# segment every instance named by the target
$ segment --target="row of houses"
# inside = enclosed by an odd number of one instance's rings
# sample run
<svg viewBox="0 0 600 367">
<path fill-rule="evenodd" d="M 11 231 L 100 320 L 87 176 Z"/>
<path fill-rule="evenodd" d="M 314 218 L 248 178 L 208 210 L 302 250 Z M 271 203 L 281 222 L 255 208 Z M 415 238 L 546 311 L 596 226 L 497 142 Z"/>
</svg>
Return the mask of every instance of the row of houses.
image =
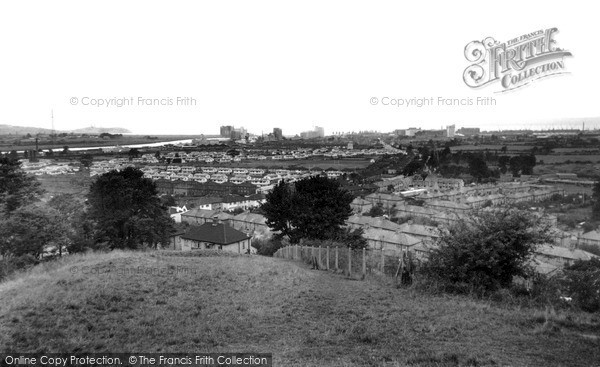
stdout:
<svg viewBox="0 0 600 367">
<path fill-rule="evenodd" d="M 536 186 L 529 185 L 521 187 L 522 191 L 518 191 L 474 194 L 471 191 L 451 193 L 435 193 L 423 192 L 418 195 L 417 198 L 425 201 L 425 206 L 433 209 L 445 211 L 451 211 L 461 213 L 491 205 L 503 205 L 527 202 L 539 202 L 550 198 L 554 195 L 564 195 L 564 190 L 548 186 Z M 376 192 L 365 196 L 364 200 L 368 201 L 373 205 L 381 205 L 383 208 L 388 209 L 399 206 L 406 201 L 406 197 L 400 194 Z M 358 201 L 355 206 L 361 206 Z"/>
</svg>

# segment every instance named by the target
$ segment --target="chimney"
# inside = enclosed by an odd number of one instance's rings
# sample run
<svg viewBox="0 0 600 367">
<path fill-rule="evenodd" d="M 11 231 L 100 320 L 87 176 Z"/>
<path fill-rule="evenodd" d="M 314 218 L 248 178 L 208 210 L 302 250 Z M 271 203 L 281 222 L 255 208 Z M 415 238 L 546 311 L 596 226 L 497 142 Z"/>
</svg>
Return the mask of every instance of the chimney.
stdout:
<svg viewBox="0 0 600 367">
<path fill-rule="evenodd" d="M 221 223 L 218 217 L 219 216 L 214 215 L 216 216 L 213 216 L 213 218 L 212 225 L 215 226 L 216 226 L 216 225 Z"/>
</svg>

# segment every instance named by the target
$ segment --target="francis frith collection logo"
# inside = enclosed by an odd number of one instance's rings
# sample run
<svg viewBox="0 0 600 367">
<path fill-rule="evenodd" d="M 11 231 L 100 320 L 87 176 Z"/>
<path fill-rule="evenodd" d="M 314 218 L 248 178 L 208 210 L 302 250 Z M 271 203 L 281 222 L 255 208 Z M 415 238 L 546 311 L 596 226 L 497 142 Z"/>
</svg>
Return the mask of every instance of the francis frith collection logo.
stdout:
<svg viewBox="0 0 600 367">
<path fill-rule="evenodd" d="M 501 92 L 515 89 L 526 85 L 536 80 L 550 76 L 566 73 L 564 58 L 568 56 L 572 56 L 570 52 L 557 47 L 555 38 L 558 28 L 548 28 L 522 35 L 505 42 L 501 43 L 490 37 L 480 41 L 473 41 L 467 44 L 464 51 L 466 59 L 472 64 L 465 69 L 463 75 L 464 82 L 471 88 L 478 88 L 493 84 L 499 84 Z"/>
</svg>

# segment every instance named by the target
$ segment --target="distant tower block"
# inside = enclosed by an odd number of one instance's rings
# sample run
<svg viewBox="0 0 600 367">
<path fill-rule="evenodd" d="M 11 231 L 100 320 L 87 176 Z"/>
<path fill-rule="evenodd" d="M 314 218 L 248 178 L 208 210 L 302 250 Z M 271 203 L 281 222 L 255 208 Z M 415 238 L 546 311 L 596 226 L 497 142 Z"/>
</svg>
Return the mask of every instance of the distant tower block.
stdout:
<svg viewBox="0 0 600 367">
<path fill-rule="evenodd" d="M 450 125 L 446 127 L 446 136 L 450 138 L 454 137 L 455 135 L 455 125 Z"/>
</svg>

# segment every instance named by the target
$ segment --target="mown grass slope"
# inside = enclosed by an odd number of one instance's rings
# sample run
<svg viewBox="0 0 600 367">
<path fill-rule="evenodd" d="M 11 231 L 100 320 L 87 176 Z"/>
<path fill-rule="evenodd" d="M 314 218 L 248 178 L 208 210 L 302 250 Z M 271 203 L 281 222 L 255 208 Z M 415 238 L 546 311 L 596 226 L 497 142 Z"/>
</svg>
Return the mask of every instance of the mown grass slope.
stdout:
<svg viewBox="0 0 600 367">
<path fill-rule="evenodd" d="M 215 352 L 273 352 L 275 365 L 372 365 L 449 366 L 469 365 L 552 366 L 594 366 L 600 362 L 600 317 L 586 314 L 557 315 L 544 311 L 507 309 L 460 297 L 443 297 L 424 295 L 415 291 L 397 289 L 379 282 L 347 280 L 339 275 L 309 269 L 295 262 L 255 256 L 212 256 L 208 253 L 192 256 L 160 252 L 115 252 L 107 254 L 75 255 L 0 284 L 0 350 L 18 352 Z"/>
</svg>

